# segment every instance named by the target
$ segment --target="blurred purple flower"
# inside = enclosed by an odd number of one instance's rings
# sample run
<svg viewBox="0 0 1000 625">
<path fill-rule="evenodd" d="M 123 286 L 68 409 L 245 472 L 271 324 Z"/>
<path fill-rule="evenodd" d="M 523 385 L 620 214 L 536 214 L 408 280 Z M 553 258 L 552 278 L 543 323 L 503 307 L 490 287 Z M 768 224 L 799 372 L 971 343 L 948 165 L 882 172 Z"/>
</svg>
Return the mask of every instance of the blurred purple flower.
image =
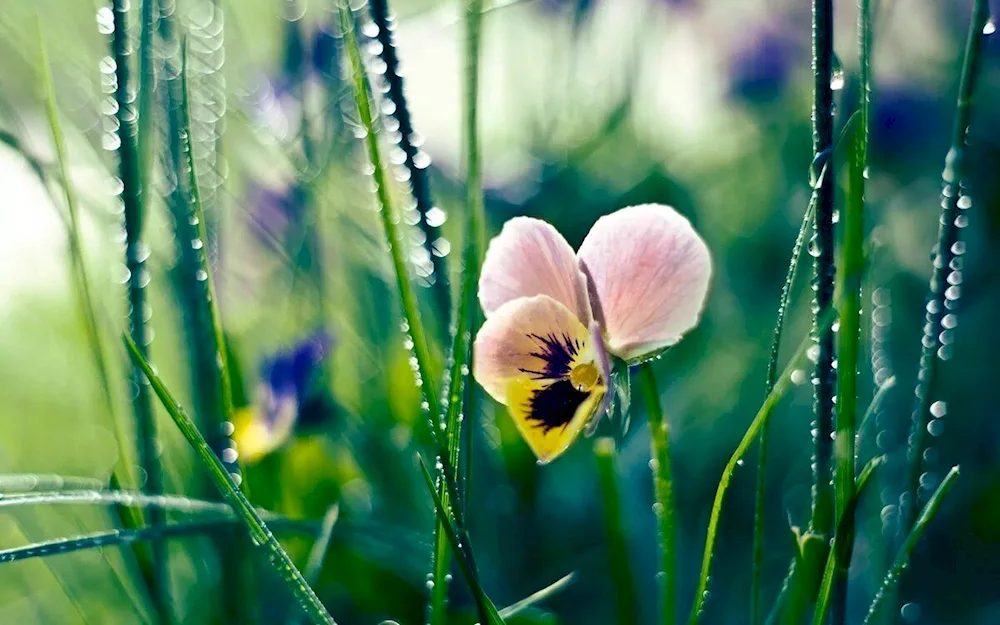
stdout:
<svg viewBox="0 0 1000 625">
<path fill-rule="evenodd" d="M 301 423 L 304 410 L 315 394 L 312 388 L 325 356 L 334 343 L 333 337 L 325 329 L 310 335 L 300 342 L 264 360 L 260 368 L 261 378 L 256 404 L 240 411 L 234 420 L 235 429 L 234 436 L 241 457 L 251 462 L 275 450 L 288 440 L 296 426 Z"/>
<path fill-rule="evenodd" d="M 881 85 L 874 94 L 871 128 L 871 146 L 873 159 L 877 161 L 895 161 L 911 163 L 913 159 L 926 157 L 932 147 L 946 145 L 953 107 L 946 98 L 915 85 Z"/>
<path fill-rule="evenodd" d="M 284 183 L 272 186 L 268 186 L 252 181 L 249 185 L 246 202 L 248 213 L 257 233 L 265 239 L 283 241 L 290 232 L 293 225 L 299 222 L 304 212 L 306 199 L 302 187 L 293 183 Z"/>
<path fill-rule="evenodd" d="M 766 30 L 746 42 L 736 51 L 731 60 L 730 71 L 731 92 L 733 96 L 752 102 L 768 102 L 780 96 L 788 85 L 789 78 L 796 63 L 803 58 L 804 52 L 798 42 L 776 31 Z"/>
</svg>

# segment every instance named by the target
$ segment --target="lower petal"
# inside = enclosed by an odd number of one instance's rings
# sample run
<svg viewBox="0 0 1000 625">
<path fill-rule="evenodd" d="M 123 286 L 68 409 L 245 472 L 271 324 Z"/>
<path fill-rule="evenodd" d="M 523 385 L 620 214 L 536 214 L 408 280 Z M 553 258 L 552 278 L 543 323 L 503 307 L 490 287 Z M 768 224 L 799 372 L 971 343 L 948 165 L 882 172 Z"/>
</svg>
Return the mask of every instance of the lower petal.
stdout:
<svg viewBox="0 0 1000 625">
<path fill-rule="evenodd" d="M 566 379 L 550 383 L 543 383 L 525 376 L 510 380 L 507 391 L 508 409 L 520 433 L 541 464 L 549 463 L 567 450 L 600 407 L 605 393 L 605 387 L 599 384 L 588 391 L 580 391 Z"/>
<path fill-rule="evenodd" d="M 568 377 L 576 362 L 594 362 L 588 330 L 566 306 L 548 296 L 540 296 L 516 299 L 502 306 L 486 319 L 476 338 L 474 349 L 474 363 L 473 372 L 476 379 L 492 397 L 501 403 L 508 404 L 508 386 L 511 380 L 522 378 L 549 382 Z"/>
</svg>

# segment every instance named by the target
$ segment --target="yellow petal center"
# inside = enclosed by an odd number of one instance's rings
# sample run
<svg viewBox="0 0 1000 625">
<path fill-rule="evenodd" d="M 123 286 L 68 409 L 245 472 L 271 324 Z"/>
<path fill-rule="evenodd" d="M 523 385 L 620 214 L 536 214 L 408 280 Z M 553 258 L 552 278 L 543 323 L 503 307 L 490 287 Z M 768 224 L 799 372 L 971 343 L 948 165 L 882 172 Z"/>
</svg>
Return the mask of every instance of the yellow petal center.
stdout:
<svg viewBox="0 0 1000 625">
<path fill-rule="evenodd" d="M 584 392 L 591 390 L 599 382 L 599 374 L 593 363 L 582 363 L 574 366 L 570 373 L 570 381 L 577 390 Z"/>
</svg>

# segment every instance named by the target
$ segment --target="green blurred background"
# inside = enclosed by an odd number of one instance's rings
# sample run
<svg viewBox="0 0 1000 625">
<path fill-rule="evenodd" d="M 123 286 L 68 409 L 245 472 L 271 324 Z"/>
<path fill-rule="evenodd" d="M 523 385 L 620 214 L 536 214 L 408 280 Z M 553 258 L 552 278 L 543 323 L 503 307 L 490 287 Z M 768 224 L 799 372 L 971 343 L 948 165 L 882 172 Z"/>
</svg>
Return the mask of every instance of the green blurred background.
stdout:
<svg viewBox="0 0 1000 625">
<path fill-rule="evenodd" d="M 671 435 L 678 514 L 679 609 L 686 612 L 696 582 L 708 513 L 721 470 L 763 399 L 764 374 L 779 291 L 809 191 L 811 77 L 808 4 L 789 0 L 526 0 L 486 14 L 480 109 L 489 235 L 515 214 L 545 218 L 576 247 L 599 216 L 636 202 L 668 202 L 690 218 L 712 250 L 716 273 L 702 324 L 656 366 Z M 414 460 L 422 424 L 390 268 L 354 128 L 358 122 L 338 67 L 341 61 L 330 2 L 178 0 L 177 14 L 191 33 L 196 148 L 212 227 L 210 241 L 242 407 L 261 416 L 276 367 L 306 381 L 290 405 L 299 415 L 294 435 L 274 452 L 245 465 L 253 502 L 296 517 L 314 518 L 339 501 L 342 521 L 317 590 L 340 624 L 421 623 L 429 569 L 433 512 Z M 895 374 L 897 384 L 862 437 L 862 459 L 885 452 L 888 462 L 863 507 L 848 606 L 855 619 L 861 617 L 893 551 L 931 251 L 937 229 L 940 172 L 949 141 L 961 53 L 972 2 L 915 3 L 886 0 L 877 4 L 868 224 L 874 252 L 865 292 L 862 406 L 878 381 Z M 943 367 L 939 399 L 948 405 L 928 455 L 928 489 L 955 463 L 963 477 L 926 536 L 902 585 L 903 623 L 988 624 L 1000 621 L 1000 388 L 996 364 L 1000 335 L 1000 35 L 986 38 L 983 75 L 972 128 L 969 226 L 960 233 L 967 245 L 952 357 Z M 0 472 L 81 475 L 107 482 L 119 452 L 71 285 L 65 227 L 49 195 L 18 154 L 2 146 L 0 164 Z M 497 603 L 507 605 L 575 570 L 574 583 L 519 622 L 601 624 L 615 620 L 606 535 L 591 440 L 583 439 L 555 464 L 539 468 L 504 412 L 485 397 L 467 421 L 476 429 L 470 526 L 486 589 Z M 99 67 L 109 48 L 94 19 L 101 2 L 60 0 L 8 0 L 0 5 L 0 128 L 21 134 L 29 150 L 45 163 L 55 158 L 39 97 L 35 13 L 43 22 L 71 158 L 71 177 L 82 198 L 83 234 L 123 414 L 129 414 L 124 354 L 113 339 L 124 326 L 121 225 Z M 429 0 L 396 0 L 397 39 L 414 126 L 421 135 L 445 239 L 435 244 L 457 276 L 464 192 L 461 170 L 461 28 L 458 6 Z M 0 565 L 0 622 L 13 624 L 142 623 L 151 615 L 129 551 L 113 548 Z M 793 552 L 791 527 L 805 524 L 809 497 L 811 385 L 801 376 L 773 419 L 765 555 L 765 600 L 773 599 Z M 153 359 L 167 383 L 191 406 L 192 385 L 169 214 L 158 200 L 147 225 Z M 643 624 L 654 620 L 656 557 L 648 431 L 638 395 L 631 427 L 616 461 Z M 745 623 L 749 603 L 755 453 L 750 453 L 726 499 L 706 623 Z M 178 623 L 211 623 L 222 597 L 219 561 L 208 538 L 192 538 L 169 544 Z M 0 548 L 110 528 L 116 517 L 93 505 L 0 510 Z M 162 410 L 159 415 L 168 491 L 201 497 L 212 493 L 201 468 Z M 837 2 L 837 51 L 847 79 L 837 94 L 838 128 L 856 105 L 855 3 Z M 809 279 L 799 275 L 785 345 L 796 345 L 809 327 Z M 281 622 L 289 600 L 274 579 L 261 579 L 266 622 Z M 446 342 L 432 285 L 418 291 L 441 360 Z M 416 228 L 405 227 L 414 279 L 426 286 L 428 262 Z M 472 602 L 458 577 L 451 592 L 455 623 L 473 623 Z M 296 174 L 303 149 L 319 150 L 326 165 L 318 179 Z M 288 360 L 290 351 L 316 345 L 321 332 L 330 338 L 319 364 Z M 302 539 L 287 542 L 295 558 L 304 559 L 310 543 Z M 402 183 L 396 199 L 409 202 Z"/>
</svg>

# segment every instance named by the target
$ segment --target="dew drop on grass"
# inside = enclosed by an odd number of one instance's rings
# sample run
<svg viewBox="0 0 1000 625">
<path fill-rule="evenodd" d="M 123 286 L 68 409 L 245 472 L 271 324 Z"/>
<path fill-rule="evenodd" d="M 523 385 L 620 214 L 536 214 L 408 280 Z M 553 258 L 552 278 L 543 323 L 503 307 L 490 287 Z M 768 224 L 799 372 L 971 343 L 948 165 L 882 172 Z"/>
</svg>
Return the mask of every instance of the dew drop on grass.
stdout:
<svg viewBox="0 0 1000 625">
<path fill-rule="evenodd" d="M 930 413 L 936 418 L 941 418 L 947 414 L 947 404 L 944 402 L 939 400 L 932 403 L 930 407 Z"/>
<path fill-rule="evenodd" d="M 995 22 L 991 18 L 984 26 L 982 31 L 984 35 L 988 36 L 994 34 L 997 29 Z"/>
<path fill-rule="evenodd" d="M 930 435 L 936 437 L 941 435 L 944 431 L 944 422 L 939 419 L 934 419 L 927 424 L 927 430 Z"/>
<path fill-rule="evenodd" d="M 832 73 L 831 77 L 830 88 L 835 91 L 838 91 L 844 88 L 846 80 L 845 79 L 845 71 L 840 67 L 836 67 Z"/>
<path fill-rule="evenodd" d="M 903 621 L 907 623 L 915 623 L 919 621 L 921 614 L 921 610 L 919 604 L 912 602 L 907 602 L 900 608 L 900 615 Z"/>
</svg>

